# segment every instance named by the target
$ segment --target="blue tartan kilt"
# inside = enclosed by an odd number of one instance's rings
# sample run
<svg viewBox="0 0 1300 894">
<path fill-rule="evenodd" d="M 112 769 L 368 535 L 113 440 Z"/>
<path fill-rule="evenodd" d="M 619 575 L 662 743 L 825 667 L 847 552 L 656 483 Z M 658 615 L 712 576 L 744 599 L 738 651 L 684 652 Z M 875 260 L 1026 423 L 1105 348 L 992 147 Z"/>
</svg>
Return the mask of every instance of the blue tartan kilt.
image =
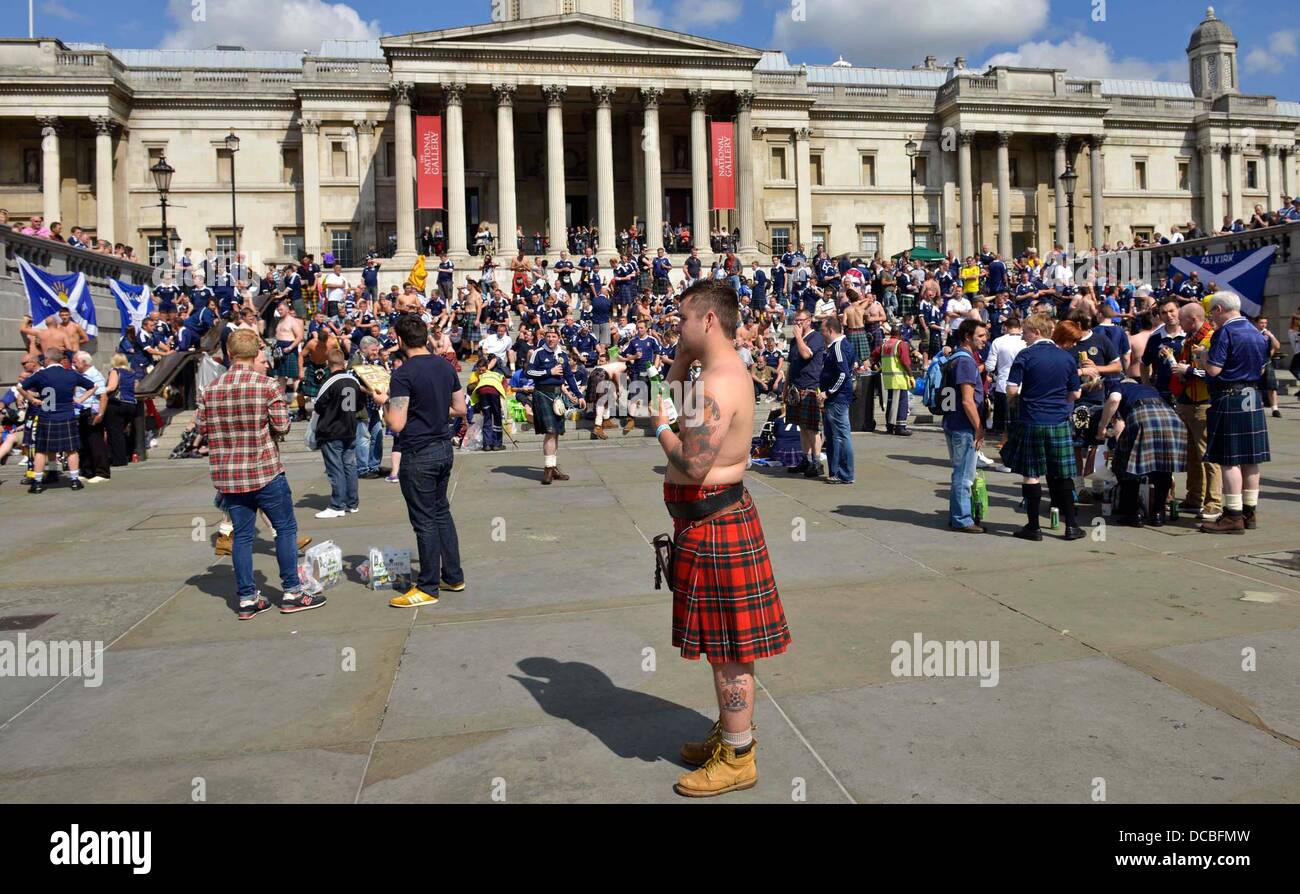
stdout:
<svg viewBox="0 0 1300 894">
<path fill-rule="evenodd" d="M 1015 473 L 1027 477 L 1072 478 L 1076 473 L 1075 453 L 1070 423 L 1042 424 L 1025 422 L 1017 420 L 1011 423 L 1009 437 L 1001 452 L 1001 461 Z"/>
<path fill-rule="evenodd" d="M 1212 395 L 1207 417 L 1207 443 L 1204 462 L 1232 466 L 1257 464 L 1270 461 L 1269 439 L 1261 391 L 1253 387 L 1246 387 L 1239 390 L 1228 389 Z"/>
<path fill-rule="evenodd" d="M 34 450 L 39 453 L 76 452 L 80 450 L 80 441 L 78 423 L 77 419 L 52 421 L 44 417 L 39 417 L 34 424 Z"/>
<path fill-rule="evenodd" d="M 1188 432 L 1174 409 L 1161 400 L 1152 399 L 1138 402 L 1130 411 L 1112 459 L 1112 469 L 1117 476 L 1140 478 L 1154 472 L 1176 473 L 1184 471 L 1186 466 Z"/>
<path fill-rule="evenodd" d="M 560 389 L 545 390 L 536 387 L 532 400 L 533 412 L 533 428 L 535 433 L 544 434 L 552 433 L 561 435 L 565 433 L 565 419 L 563 415 L 554 413 L 553 400 L 562 393 Z"/>
</svg>

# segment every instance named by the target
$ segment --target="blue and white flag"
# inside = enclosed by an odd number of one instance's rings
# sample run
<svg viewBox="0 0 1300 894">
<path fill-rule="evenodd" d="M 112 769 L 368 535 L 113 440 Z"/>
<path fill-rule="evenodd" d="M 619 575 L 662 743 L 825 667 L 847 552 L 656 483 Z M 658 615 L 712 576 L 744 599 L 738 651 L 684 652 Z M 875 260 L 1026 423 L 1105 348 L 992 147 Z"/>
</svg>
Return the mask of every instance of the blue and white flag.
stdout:
<svg viewBox="0 0 1300 894">
<path fill-rule="evenodd" d="M 1171 265 L 1175 272 L 1172 285 L 1176 290 L 1183 280 L 1195 271 L 1208 293 L 1210 281 L 1214 282 L 1219 290 L 1234 292 L 1242 298 L 1242 314 L 1253 317 L 1260 314 L 1265 285 L 1276 251 L 1276 246 L 1267 246 L 1254 250 L 1206 255 L 1195 257 L 1172 258 Z"/>
<path fill-rule="evenodd" d="M 128 325 L 133 326 L 138 333 L 141 329 L 142 321 L 155 309 L 150 288 L 146 285 L 133 285 L 112 278 L 108 278 L 110 289 L 116 301 L 121 318 L 121 328 L 124 333 Z"/>
<path fill-rule="evenodd" d="M 19 257 L 18 262 L 20 273 L 28 299 L 34 328 L 45 328 L 47 319 L 63 309 L 69 310 L 73 320 L 83 328 L 89 337 L 97 337 L 96 310 L 88 287 L 86 275 L 81 273 L 60 276 L 47 273 Z"/>
</svg>

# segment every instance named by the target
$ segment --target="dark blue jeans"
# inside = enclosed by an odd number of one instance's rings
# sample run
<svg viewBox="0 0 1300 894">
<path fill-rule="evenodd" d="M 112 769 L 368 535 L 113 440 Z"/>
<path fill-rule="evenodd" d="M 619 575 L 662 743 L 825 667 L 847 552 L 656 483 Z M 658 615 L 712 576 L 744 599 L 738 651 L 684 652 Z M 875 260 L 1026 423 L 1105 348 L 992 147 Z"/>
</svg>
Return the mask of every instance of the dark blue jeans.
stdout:
<svg viewBox="0 0 1300 894">
<path fill-rule="evenodd" d="M 457 533 L 447 497 L 448 484 L 453 464 L 453 449 L 449 440 L 439 440 L 411 452 L 403 451 L 399 474 L 400 485 L 408 510 L 408 516 L 415 534 L 420 563 L 416 585 L 426 593 L 436 594 L 441 580 L 455 585 L 465 580 L 461 565 Z"/>
<path fill-rule="evenodd" d="M 338 510 L 359 508 L 357 459 L 354 440 L 327 440 L 320 443 L 320 448 L 324 461 L 326 473 L 331 485 L 330 508 Z"/>
<path fill-rule="evenodd" d="M 285 475 L 281 473 L 257 491 L 244 493 L 222 493 L 222 505 L 230 513 L 233 525 L 232 557 L 238 596 L 242 602 L 253 601 L 256 591 L 253 574 L 252 546 L 258 508 L 264 512 L 276 532 L 275 548 L 283 589 L 287 599 L 298 591 L 301 586 L 297 570 L 297 526 L 293 508 L 293 497 Z"/>
<path fill-rule="evenodd" d="M 854 457 L 849 416 L 850 402 L 841 400 L 825 403 L 823 410 L 823 425 L 827 458 L 828 476 L 847 482 L 853 482 L 855 478 Z"/>
</svg>

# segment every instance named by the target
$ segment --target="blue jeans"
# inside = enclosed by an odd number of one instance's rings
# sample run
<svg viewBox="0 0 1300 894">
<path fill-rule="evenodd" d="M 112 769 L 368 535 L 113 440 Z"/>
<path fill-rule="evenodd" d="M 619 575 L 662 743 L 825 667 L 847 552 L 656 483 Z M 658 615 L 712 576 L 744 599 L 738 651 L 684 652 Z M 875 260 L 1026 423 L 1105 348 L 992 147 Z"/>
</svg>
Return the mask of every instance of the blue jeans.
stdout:
<svg viewBox="0 0 1300 894">
<path fill-rule="evenodd" d="M 946 431 L 945 435 L 952 465 L 950 500 L 950 525 L 954 527 L 966 527 L 974 524 L 971 501 L 971 489 L 975 479 L 977 453 L 974 443 L 974 433 L 970 431 Z"/>
<path fill-rule="evenodd" d="M 830 476 L 846 482 L 852 482 L 855 476 L 854 469 L 854 455 L 850 432 L 849 411 L 849 401 L 836 400 L 825 404 L 823 408 L 823 423 L 828 470 Z"/>
<path fill-rule="evenodd" d="M 327 440 L 320 443 L 320 448 L 324 461 L 326 473 L 331 485 L 330 508 L 338 510 L 359 508 L 358 483 L 358 468 L 354 441 Z"/>
<path fill-rule="evenodd" d="M 384 427 L 382 420 L 374 413 L 365 421 L 358 421 L 355 446 L 358 476 L 379 471 L 382 458 Z"/>
<path fill-rule="evenodd" d="M 286 597 L 293 598 L 301 586 L 297 570 L 297 526 L 293 508 L 293 497 L 285 475 L 281 473 L 257 491 L 244 493 L 222 493 L 222 506 L 230 513 L 233 525 L 232 546 L 232 558 L 238 595 L 241 602 L 252 602 L 256 592 L 253 574 L 252 546 L 258 508 L 264 512 L 276 532 L 275 547 L 283 589 Z"/>
<path fill-rule="evenodd" d="M 427 593 L 436 595 L 441 580 L 454 584 L 464 581 L 460 559 L 457 533 L 447 497 L 448 484 L 452 468 L 454 455 L 450 440 L 439 440 L 412 452 L 403 452 L 399 473 L 400 487 L 408 508 L 408 517 L 415 533 L 420 564 L 416 587 Z"/>
</svg>

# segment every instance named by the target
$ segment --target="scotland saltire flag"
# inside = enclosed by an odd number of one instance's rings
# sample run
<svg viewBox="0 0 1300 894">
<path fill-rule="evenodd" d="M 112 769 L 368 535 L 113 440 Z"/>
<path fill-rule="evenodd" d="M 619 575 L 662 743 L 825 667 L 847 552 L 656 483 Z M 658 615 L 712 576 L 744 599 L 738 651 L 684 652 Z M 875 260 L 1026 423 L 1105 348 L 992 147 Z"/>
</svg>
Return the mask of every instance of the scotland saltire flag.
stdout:
<svg viewBox="0 0 1300 894">
<path fill-rule="evenodd" d="M 121 318 L 121 328 L 124 333 L 128 325 L 134 327 L 138 334 L 140 330 L 142 322 L 155 308 L 150 289 L 147 285 L 133 285 L 109 277 L 108 283 L 116 301 Z"/>
<path fill-rule="evenodd" d="M 1210 281 L 1214 282 L 1220 290 L 1232 291 L 1242 298 L 1242 314 L 1251 317 L 1260 315 L 1264 288 L 1277 246 L 1266 246 L 1255 250 L 1215 254 L 1193 257 L 1172 258 L 1171 265 L 1174 271 L 1173 284 L 1175 290 L 1186 277 L 1195 271 L 1208 293 Z"/>
<path fill-rule="evenodd" d="M 86 275 L 81 273 L 60 276 L 47 273 L 19 257 L 18 261 L 20 273 L 29 302 L 34 328 L 44 328 L 47 319 L 62 309 L 70 310 L 73 320 L 81 326 L 89 337 L 97 337 L 97 325 L 95 307 L 88 287 Z"/>
</svg>

